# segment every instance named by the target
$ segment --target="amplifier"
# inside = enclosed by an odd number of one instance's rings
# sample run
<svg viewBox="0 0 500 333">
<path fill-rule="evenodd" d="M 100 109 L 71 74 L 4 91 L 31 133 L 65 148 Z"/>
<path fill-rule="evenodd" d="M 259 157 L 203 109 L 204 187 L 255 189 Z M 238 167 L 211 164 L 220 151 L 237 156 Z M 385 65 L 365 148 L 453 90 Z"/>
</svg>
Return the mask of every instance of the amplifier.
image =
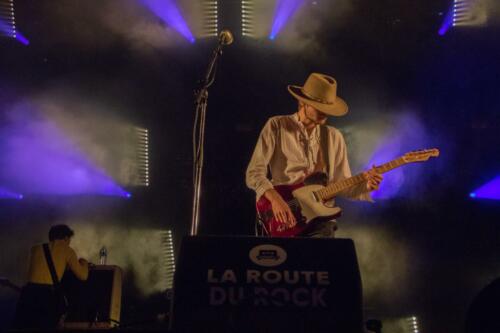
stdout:
<svg viewBox="0 0 500 333">
<path fill-rule="evenodd" d="M 221 332 L 363 332 L 362 299 L 361 280 L 354 245 L 351 239 L 271 238 L 249 237 L 207 237 L 196 236 L 184 238 L 182 242 L 174 282 L 173 327 L 175 332 L 202 332 L 207 330 Z"/>
<path fill-rule="evenodd" d="M 119 266 L 109 265 L 96 265 L 90 269 L 88 281 L 79 281 L 71 274 L 65 274 L 61 282 L 68 298 L 69 310 L 65 320 L 64 329 L 100 329 L 111 328 L 118 325 L 120 319 L 122 284 L 122 271 Z"/>
</svg>

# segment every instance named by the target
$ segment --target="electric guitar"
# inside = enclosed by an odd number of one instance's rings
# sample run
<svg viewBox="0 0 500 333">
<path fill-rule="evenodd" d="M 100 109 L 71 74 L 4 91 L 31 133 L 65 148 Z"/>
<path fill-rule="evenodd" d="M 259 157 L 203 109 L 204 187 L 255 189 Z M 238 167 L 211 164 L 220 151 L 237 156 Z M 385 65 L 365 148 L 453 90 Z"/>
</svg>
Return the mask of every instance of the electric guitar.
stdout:
<svg viewBox="0 0 500 333">
<path fill-rule="evenodd" d="M 341 192 L 366 181 L 366 177 L 361 173 L 346 179 L 326 185 L 327 175 L 322 173 L 315 173 L 307 178 L 303 183 L 291 185 L 279 185 L 274 187 L 287 203 L 296 219 L 297 223 L 294 227 L 289 228 L 284 224 L 275 219 L 270 201 L 263 196 L 257 201 L 256 206 L 257 213 L 259 220 L 263 222 L 264 229 L 269 236 L 276 237 L 291 237 L 298 236 L 305 231 L 311 222 L 334 219 L 341 215 L 341 208 L 334 205 L 333 199 Z M 384 173 L 406 164 L 426 161 L 430 158 L 439 156 L 439 150 L 435 148 L 410 152 L 400 157 L 374 168 L 379 173 Z"/>
</svg>

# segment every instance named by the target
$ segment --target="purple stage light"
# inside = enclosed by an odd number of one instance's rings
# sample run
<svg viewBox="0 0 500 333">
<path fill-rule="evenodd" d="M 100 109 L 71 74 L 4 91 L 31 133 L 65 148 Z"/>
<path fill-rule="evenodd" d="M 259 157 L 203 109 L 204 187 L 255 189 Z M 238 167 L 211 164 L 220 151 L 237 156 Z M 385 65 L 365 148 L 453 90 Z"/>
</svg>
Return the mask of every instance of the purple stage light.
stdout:
<svg viewBox="0 0 500 333">
<path fill-rule="evenodd" d="M 15 34 L 15 30 L 12 24 L 10 24 L 5 21 L 1 18 L 0 19 L 0 34 L 4 36 L 11 37 L 13 37 Z"/>
<path fill-rule="evenodd" d="M 454 6 L 452 3 L 452 5 L 445 17 L 444 21 L 439 30 L 438 33 L 440 36 L 444 36 L 447 32 L 453 25 L 454 10 Z"/>
<path fill-rule="evenodd" d="M 472 198 L 487 199 L 500 200 L 500 176 L 498 176 L 498 177 L 489 182 L 477 189 L 469 195 Z"/>
<path fill-rule="evenodd" d="M 0 188 L 0 199 L 19 199 L 17 200 L 23 199 L 23 195 L 18 193 L 13 192 L 8 189 L 1 187 Z"/>
<path fill-rule="evenodd" d="M 181 13 L 179 8 L 174 0 L 141 0 L 142 3 L 165 23 L 181 34 L 182 36 L 192 43 L 194 43 L 195 39 L 186 22 Z"/>
<path fill-rule="evenodd" d="M 373 153 L 371 158 L 366 166 L 366 169 L 383 164 L 400 157 L 406 153 L 414 150 L 428 148 L 428 143 L 426 130 L 417 117 L 411 114 L 403 114 L 391 120 L 394 129 L 386 131 L 386 135 L 382 139 Z M 372 192 L 373 199 L 387 199 L 399 196 L 410 196 L 417 195 L 417 191 L 423 184 L 423 176 L 422 169 L 414 166 L 409 165 L 394 169 L 384 175 L 384 180 L 381 184 L 379 190 Z"/>
<path fill-rule="evenodd" d="M 13 25 L 10 25 L 6 23 L 0 19 L 0 35 L 2 35 L 8 37 L 14 38 L 20 42 L 24 45 L 29 45 L 29 40 L 18 31 L 17 31 Z"/>
<path fill-rule="evenodd" d="M 16 35 L 15 36 L 16 40 L 17 40 L 24 45 L 26 45 L 26 46 L 30 44 L 29 40 L 18 31 L 16 31 Z"/>
<path fill-rule="evenodd" d="M 36 106 L 24 102 L 13 109 L 6 126 L 1 129 L 0 134 L 2 147 L 2 162 L 0 166 L 0 180 L 11 188 L 24 193 L 64 195 L 91 194 L 128 197 L 129 193 L 116 184 L 103 170 L 93 164 L 78 147 L 49 120 L 37 115 Z"/>
<path fill-rule="evenodd" d="M 269 39 L 274 40 L 285 25 L 291 18 L 296 12 L 304 2 L 304 0 L 277 0 L 277 2 L 270 35 L 269 34 Z"/>
</svg>

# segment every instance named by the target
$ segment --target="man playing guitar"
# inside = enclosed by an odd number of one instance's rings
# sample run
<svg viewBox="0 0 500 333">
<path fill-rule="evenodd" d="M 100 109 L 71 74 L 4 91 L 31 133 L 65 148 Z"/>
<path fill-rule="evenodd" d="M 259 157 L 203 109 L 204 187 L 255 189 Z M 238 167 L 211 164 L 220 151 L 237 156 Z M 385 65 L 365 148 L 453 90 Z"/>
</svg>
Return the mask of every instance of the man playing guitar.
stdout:
<svg viewBox="0 0 500 333">
<path fill-rule="evenodd" d="M 291 115 L 274 116 L 268 120 L 261 132 L 246 172 L 246 185 L 256 191 L 259 211 L 259 200 L 263 200 L 271 206 L 274 221 L 279 224 L 278 229 L 294 228 L 299 222 L 296 217 L 301 215 L 292 211 L 290 205 L 276 189 L 281 185 L 293 185 L 304 183 L 312 175 L 322 172 L 327 173 L 326 183 L 337 182 L 351 177 L 345 141 L 340 131 L 333 127 L 325 125 L 328 116 L 344 116 L 348 110 L 346 103 L 337 95 L 337 84 L 334 78 L 323 74 L 311 73 L 303 87 L 290 85 L 287 90 L 298 100 L 298 112 Z M 369 192 L 378 189 L 383 176 L 373 168 L 362 174 L 363 181 L 337 194 L 355 200 L 372 201 Z M 333 215 L 328 219 L 322 219 L 308 225 L 298 236 L 321 237 L 333 237 L 337 226 Z M 266 176 L 270 170 L 271 180 Z"/>
</svg>

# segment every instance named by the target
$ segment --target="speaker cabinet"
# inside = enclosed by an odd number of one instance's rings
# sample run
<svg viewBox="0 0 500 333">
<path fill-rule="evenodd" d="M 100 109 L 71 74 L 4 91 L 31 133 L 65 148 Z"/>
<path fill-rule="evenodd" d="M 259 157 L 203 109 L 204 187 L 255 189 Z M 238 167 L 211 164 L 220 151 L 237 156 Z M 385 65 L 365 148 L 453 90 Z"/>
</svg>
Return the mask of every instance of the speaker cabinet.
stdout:
<svg viewBox="0 0 500 333">
<path fill-rule="evenodd" d="M 72 275 L 65 274 L 62 281 L 63 287 L 67 295 L 69 304 L 69 310 L 64 325 L 64 329 L 100 329 L 111 328 L 118 325 L 120 319 L 122 284 L 122 271 L 118 266 L 108 265 L 98 265 L 90 269 L 88 280 L 83 282 L 78 280 Z"/>
<path fill-rule="evenodd" d="M 202 332 L 206 331 L 229 332 L 348 332 L 352 333 L 363 332 L 361 280 L 353 241 L 348 239 L 270 238 L 248 237 L 204 237 L 197 236 L 183 238 L 174 281 L 173 326 L 175 332 Z"/>
</svg>

